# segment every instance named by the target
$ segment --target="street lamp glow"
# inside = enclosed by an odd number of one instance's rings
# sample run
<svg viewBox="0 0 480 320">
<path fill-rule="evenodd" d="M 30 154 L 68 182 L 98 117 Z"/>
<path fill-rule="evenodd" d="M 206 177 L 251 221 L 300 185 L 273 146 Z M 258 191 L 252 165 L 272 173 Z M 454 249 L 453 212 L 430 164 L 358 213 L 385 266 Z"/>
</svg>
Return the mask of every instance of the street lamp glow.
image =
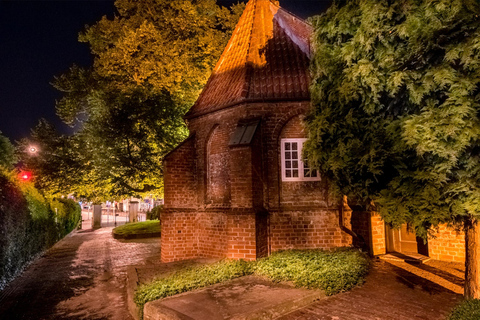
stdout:
<svg viewBox="0 0 480 320">
<path fill-rule="evenodd" d="M 30 153 L 34 154 L 38 152 L 38 151 L 37 147 L 33 146 L 29 146 L 28 149 L 29 153 Z"/>
</svg>

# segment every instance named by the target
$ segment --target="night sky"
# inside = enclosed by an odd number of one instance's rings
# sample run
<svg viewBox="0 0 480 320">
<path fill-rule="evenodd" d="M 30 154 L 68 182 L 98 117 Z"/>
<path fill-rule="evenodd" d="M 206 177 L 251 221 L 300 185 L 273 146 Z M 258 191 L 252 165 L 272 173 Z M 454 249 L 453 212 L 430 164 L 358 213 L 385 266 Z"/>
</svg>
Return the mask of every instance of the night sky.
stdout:
<svg viewBox="0 0 480 320">
<path fill-rule="evenodd" d="M 74 63 L 86 67 L 92 64 L 93 58 L 90 54 L 87 44 L 78 42 L 78 33 L 84 30 L 85 25 L 91 25 L 106 15 L 111 19 L 115 14 L 114 0 L 88 0 L 78 1 L 68 0 L 44 1 L 0 0 L 0 131 L 12 141 L 28 136 L 31 130 L 42 117 L 54 123 L 62 133 L 72 133 L 72 129 L 62 124 L 55 114 L 55 101 L 62 96 L 50 84 L 54 76 L 62 74 Z M 330 4 L 332 0 L 280 0 L 281 6 L 299 16 L 304 18 L 323 12 Z M 226 0 L 217 0 L 221 5 L 228 5 L 238 1 Z"/>
</svg>

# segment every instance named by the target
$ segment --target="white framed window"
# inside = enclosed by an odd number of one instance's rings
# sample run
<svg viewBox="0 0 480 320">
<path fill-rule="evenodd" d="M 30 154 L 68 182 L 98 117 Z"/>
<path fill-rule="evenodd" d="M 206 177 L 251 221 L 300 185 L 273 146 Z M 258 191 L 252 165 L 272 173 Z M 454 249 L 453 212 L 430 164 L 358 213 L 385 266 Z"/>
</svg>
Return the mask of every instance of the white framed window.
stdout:
<svg viewBox="0 0 480 320">
<path fill-rule="evenodd" d="M 282 181 L 317 181 L 321 180 L 318 171 L 309 167 L 307 161 L 302 159 L 302 151 L 304 142 L 308 139 L 281 139 L 281 161 L 282 177 Z"/>
</svg>

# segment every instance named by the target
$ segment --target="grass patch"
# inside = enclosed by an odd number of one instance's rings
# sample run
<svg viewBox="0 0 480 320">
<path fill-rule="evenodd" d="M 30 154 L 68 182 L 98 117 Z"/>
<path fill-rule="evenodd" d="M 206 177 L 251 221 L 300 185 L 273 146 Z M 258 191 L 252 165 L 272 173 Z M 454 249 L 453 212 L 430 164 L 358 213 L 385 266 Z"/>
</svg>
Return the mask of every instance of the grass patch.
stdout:
<svg viewBox="0 0 480 320">
<path fill-rule="evenodd" d="M 224 260 L 211 265 L 187 267 L 165 277 L 140 286 L 135 293 L 134 301 L 142 312 L 144 305 L 148 302 L 241 277 L 253 274 L 266 277 L 275 282 L 286 281 L 292 282 L 298 287 L 321 289 L 328 295 L 348 290 L 363 283 L 369 268 L 369 260 L 367 256 L 357 250 L 349 249 L 343 249 L 334 251 L 310 250 L 291 250 L 274 253 L 270 257 L 254 262 Z"/>
<path fill-rule="evenodd" d="M 256 267 L 256 273 L 267 277 L 275 282 L 286 281 L 293 282 L 297 287 L 301 287 L 324 290 L 327 295 L 332 295 L 340 292 L 349 290 L 358 285 L 362 285 L 369 268 L 369 260 L 365 254 L 357 250 L 345 249 L 340 249 L 333 252 L 317 250 L 291 250 L 275 253 L 269 257 L 258 261 Z"/>
<path fill-rule="evenodd" d="M 134 300 L 142 313 L 144 305 L 148 302 L 156 300 L 200 288 L 248 275 L 253 273 L 253 264 L 248 262 L 242 261 L 224 260 L 211 265 L 192 267 L 188 267 L 178 271 L 171 275 L 165 278 L 154 280 L 153 282 L 146 284 L 140 286 L 135 293 Z"/>
<path fill-rule="evenodd" d="M 156 220 L 147 221 L 134 223 L 130 223 L 114 228 L 112 232 L 114 235 L 123 237 L 146 234 L 159 233 L 161 230 L 160 221 Z"/>
<path fill-rule="evenodd" d="M 476 320 L 480 319 L 480 300 L 476 299 L 472 299 L 470 300 L 466 300 L 461 303 L 456 307 L 454 309 L 450 315 L 449 314 L 448 320 Z"/>
</svg>

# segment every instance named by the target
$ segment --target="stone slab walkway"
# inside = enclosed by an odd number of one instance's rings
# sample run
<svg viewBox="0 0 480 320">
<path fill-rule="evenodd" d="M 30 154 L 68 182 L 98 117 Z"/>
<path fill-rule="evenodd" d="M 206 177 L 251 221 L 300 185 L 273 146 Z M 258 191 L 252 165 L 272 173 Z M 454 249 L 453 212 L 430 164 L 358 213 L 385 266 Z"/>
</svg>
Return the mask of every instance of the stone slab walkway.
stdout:
<svg viewBox="0 0 480 320">
<path fill-rule="evenodd" d="M 126 269 L 128 265 L 140 265 L 158 262 L 160 258 L 160 238 L 129 240 L 114 240 L 111 234 L 112 228 L 102 228 L 97 230 L 83 230 L 72 233 L 53 247 L 43 256 L 30 265 L 24 273 L 10 284 L 0 295 L 0 320 L 47 320 L 54 319 L 77 320 L 98 320 L 102 319 L 131 320 L 126 304 Z"/>
</svg>

